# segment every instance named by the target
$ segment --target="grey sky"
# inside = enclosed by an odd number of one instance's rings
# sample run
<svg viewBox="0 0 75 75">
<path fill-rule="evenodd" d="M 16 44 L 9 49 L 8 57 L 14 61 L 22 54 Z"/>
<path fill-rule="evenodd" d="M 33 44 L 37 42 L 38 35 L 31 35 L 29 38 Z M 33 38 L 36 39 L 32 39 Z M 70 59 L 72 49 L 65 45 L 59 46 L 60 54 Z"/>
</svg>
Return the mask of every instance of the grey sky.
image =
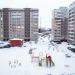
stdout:
<svg viewBox="0 0 75 75">
<path fill-rule="evenodd" d="M 49 28 L 47 27 L 51 28 L 51 19 L 52 15 L 50 14 L 52 14 L 52 10 L 56 8 L 58 8 L 62 6 L 69 6 L 69 4 L 70 4 L 74 1 L 75 1 L 75 0 L 4 0 L 0 0 L 0 8 L 5 8 L 3 7 L 7 8 L 5 7 L 10 8 L 28 8 L 26 7 L 34 8 L 38 8 L 39 10 L 39 16 L 40 20 L 39 18 L 40 22 L 39 20 L 39 26 L 41 23 L 41 27 Z"/>
</svg>

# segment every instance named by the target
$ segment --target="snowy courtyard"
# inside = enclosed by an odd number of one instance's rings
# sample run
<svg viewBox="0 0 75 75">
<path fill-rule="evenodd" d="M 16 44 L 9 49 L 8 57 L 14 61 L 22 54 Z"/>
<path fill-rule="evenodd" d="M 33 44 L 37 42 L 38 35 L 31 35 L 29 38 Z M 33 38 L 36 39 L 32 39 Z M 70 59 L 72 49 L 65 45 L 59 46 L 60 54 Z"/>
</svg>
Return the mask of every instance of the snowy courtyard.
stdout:
<svg viewBox="0 0 75 75">
<path fill-rule="evenodd" d="M 37 43 L 33 42 L 34 41 L 23 43 L 25 44 L 21 47 L 17 47 L 5 48 L 0 49 L 0 75 L 75 75 L 75 53 L 74 53 L 67 49 L 68 45 L 66 42 L 62 42 L 61 44 L 57 44 L 53 42 L 50 42 L 47 36 L 46 37 L 42 38 L 44 37 L 39 37 L 39 39 Z M 51 66 L 46 66 L 45 61 L 42 61 L 42 66 L 39 66 L 39 62 L 37 58 L 33 59 L 33 60 L 32 62 L 32 57 L 33 55 L 39 57 L 39 53 L 44 59 L 46 54 L 46 53 L 50 53 L 53 61 L 55 65 L 50 67 Z M 32 49 L 33 49 L 32 52 L 32 54 L 29 54 L 29 50 Z"/>
</svg>

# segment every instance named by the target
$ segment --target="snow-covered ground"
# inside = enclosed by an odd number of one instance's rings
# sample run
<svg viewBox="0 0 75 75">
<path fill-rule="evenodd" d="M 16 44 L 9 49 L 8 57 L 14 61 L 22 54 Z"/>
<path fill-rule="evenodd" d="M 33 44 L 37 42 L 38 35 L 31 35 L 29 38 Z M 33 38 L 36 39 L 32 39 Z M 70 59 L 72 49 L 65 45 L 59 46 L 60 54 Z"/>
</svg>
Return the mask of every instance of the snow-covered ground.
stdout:
<svg viewBox="0 0 75 75">
<path fill-rule="evenodd" d="M 6 48 L 0 49 L 0 75 L 75 75 L 75 53 L 74 53 L 67 49 L 68 45 L 68 44 L 64 42 L 61 44 L 57 44 L 55 43 L 51 44 L 48 39 L 50 38 L 47 37 L 40 37 L 38 41 L 38 43 L 32 42 L 28 42 L 24 43 L 23 47 L 16 47 Z M 55 64 L 54 66 L 48 67 L 46 66 L 45 61 L 42 63 L 44 65 L 40 66 L 37 64 L 39 63 L 38 60 L 33 59 L 35 60 L 32 63 L 31 60 L 32 60 L 31 57 L 32 55 L 29 54 L 29 49 L 31 48 L 35 50 L 33 50 L 34 54 L 34 55 L 38 56 L 41 52 L 44 57 L 45 55 L 45 54 L 49 52 L 50 53 Z"/>
</svg>

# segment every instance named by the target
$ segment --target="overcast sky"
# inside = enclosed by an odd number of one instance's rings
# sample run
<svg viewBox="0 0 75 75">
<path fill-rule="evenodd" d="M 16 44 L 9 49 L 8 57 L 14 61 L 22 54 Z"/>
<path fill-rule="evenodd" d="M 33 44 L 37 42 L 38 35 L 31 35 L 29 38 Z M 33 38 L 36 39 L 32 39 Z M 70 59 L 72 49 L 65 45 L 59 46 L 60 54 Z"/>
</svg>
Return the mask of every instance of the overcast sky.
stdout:
<svg viewBox="0 0 75 75">
<path fill-rule="evenodd" d="M 69 4 L 70 4 L 74 1 L 75 1 L 75 0 L 4 0 L 0 0 L 0 8 L 29 8 L 27 7 L 32 8 L 38 8 L 39 10 L 39 16 L 40 20 L 39 18 L 40 22 L 39 20 L 39 26 L 47 28 L 51 28 L 51 20 L 52 14 L 52 10 L 58 8 L 62 6 L 69 6 Z"/>
</svg>

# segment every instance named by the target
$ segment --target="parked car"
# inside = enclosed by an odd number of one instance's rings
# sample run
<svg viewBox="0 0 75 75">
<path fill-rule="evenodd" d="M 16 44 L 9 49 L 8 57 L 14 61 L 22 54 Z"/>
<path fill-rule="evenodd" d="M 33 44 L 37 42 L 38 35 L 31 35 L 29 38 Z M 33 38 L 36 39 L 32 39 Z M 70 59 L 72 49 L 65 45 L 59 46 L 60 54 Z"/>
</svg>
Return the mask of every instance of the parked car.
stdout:
<svg viewBox="0 0 75 75">
<path fill-rule="evenodd" d="M 57 44 L 61 44 L 61 42 L 56 42 Z"/>
<path fill-rule="evenodd" d="M 75 52 L 75 48 L 71 48 L 71 51 L 74 52 Z"/>
<path fill-rule="evenodd" d="M 8 42 L 0 41 L 0 48 L 10 48 L 11 47 L 9 43 Z"/>
<path fill-rule="evenodd" d="M 71 48 L 72 47 L 68 47 L 66 48 L 70 50 Z"/>
<path fill-rule="evenodd" d="M 72 51 L 73 52 L 75 52 L 75 46 L 74 45 L 70 45 L 66 48 Z"/>
</svg>

